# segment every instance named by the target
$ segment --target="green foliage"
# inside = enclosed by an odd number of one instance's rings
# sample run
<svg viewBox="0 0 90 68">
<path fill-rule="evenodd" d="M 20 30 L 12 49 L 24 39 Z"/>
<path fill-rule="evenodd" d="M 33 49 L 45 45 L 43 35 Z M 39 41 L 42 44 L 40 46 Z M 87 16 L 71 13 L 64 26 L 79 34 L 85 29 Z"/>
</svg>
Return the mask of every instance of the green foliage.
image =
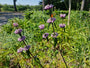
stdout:
<svg viewBox="0 0 90 68">
<path fill-rule="evenodd" d="M 2 5 L 2 10 L 0 11 L 14 11 L 13 7 L 14 9 L 13 5 L 9 5 L 5 4 L 6 5 Z"/>
<path fill-rule="evenodd" d="M 65 14 L 67 15 L 68 13 L 68 11 L 64 11 L 62 10 L 60 11 L 54 11 L 54 12 L 56 15 Z"/>
<path fill-rule="evenodd" d="M 22 11 L 31 10 L 29 11 L 36 10 L 42 10 L 42 6 L 40 5 L 35 6 L 23 5 L 17 5 L 17 7 L 18 11 Z"/>
<path fill-rule="evenodd" d="M 27 5 L 17 5 L 17 10 L 19 11 L 23 11 L 21 12 L 28 10 L 32 11 L 33 10 L 38 10 L 36 11 L 41 10 L 42 10 L 42 5 L 31 6 Z M 6 5 L 8 4 L 2 5 L 0 4 L 1 11 L 14 11 L 14 6 L 12 5 Z"/>
<path fill-rule="evenodd" d="M 30 19 L 32 14 L 33 14 L 33 11 L 26 11 L 25 14 L 25 18 L 29 20 Z"/>
<path fill-rule="evenodd" d="M 52 38 L 51 35 L 53 31 L 52 28 L 51 24 L 48 30 L 48 23 L 46 23 L 46 22 L 49 17 L 44 11 L 33 11 L 33 15 L 32 13 L 31 15 L 32 11 L 28 11 L 26 12 L 25 13 L 25 17 L 24 19 L 20 19 L 16 18 L 9 20 L 9 22 L 5 25 L 2 26 L 0 32 L 0 54 L 1 52 L 0 56 L 1 60 L 0 58 L 1 63 L 0 61 L 1 66 L 7 68 L 11 67 L 18 68 L 20 65 L 21 67 L 22 68 L 31 67 L 31 68 L 35 67 L 36 68 L 40 67 L 40 65 L 36 63 L 34 59 L 31 57 L 29 60 L 25 54 L 24 58 L 21 54 L 17 54 L 17 49 L 20 47 L 24 47 L 23 43 L 22 42 L 18 42 L 17 39 L 20 36 L 15 34 L 14 33 L 15 29 L 12 25 L 12 22 L 17 22 L 19 24 L 19 28 L 21 28 L 23 29 L 23 33 L 22 34 L 26 36 L 27 44 L 31 45 L 31 46 L 30 50 L 33 55 L 38 57 L 40 59 L 35 59 L 39 62 L 46 68 L 54 68 L 56 67 L 61 68 L 65 68 L 65 66 L 62 60 L 61 60 L 62 58 L 59 51 L 54 49 L 54 43 L 55 39 Z M 90 66 L 90 37 L 89 33 L 90 25 L 89 12 L 85 11 L 82 12 L 78 11 L 71 11 L 71 16 L 70 25 L 68 26 L 67 24 L 68 16 L 63 20 L 59 17 L 60 13 L 68 13 L 68 11 L 56 11 L 52 12 L 56 15 L 53 16 L 56 18 L 55 24 L 56 22 L 57 30 L 55 27 L 55 31 L 59 34 L 57 38 L 57 43 L 55 43 L 55 47 L 58 48 L 58 45 L 60 48 L 62 44 L 62 52 L 67 63 L 69 67 L 70 68 L 89 68 Z M 49 38 L 48 36 L 49 41 L 47 43 L 47 40 L 42 38 L 42 35 L 45 33 L 49 33 Z M 65 33 L 62 28 L 59 27 L 60 22 L 61 23 L 65 23 L 66 24 L 65 31 Z M 46 25 L 44 26 L 46 27 L 42 30 L 40 30 L 38 26 L 42 24 Z"/>
</svg>

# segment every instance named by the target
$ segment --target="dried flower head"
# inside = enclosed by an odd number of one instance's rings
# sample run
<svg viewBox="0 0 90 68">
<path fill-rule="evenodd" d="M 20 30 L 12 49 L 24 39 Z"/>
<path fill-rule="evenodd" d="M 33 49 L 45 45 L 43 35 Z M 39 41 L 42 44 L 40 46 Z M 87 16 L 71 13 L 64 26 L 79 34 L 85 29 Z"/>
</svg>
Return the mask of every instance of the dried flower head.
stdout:
<svg viewBox="0 0 90 68">
<path fill-rule="evenodd" d="M 45 6 L 44 9 L 47 10 L 53 8 L 53 5 L 51 3 L 49 6 L 49 4 Z"/>
<path fill-rule="evenodd" d="M 57 19 L 53 17 L 54 18 L 49 18 L 47 21 L 47 23 L 52 23 Z"/>
<path fill-rule="evenodd" d="M 18 27 L 18 23 L 13 23 L 14 28 L 15 27 Z"/>
<path fill-rule="evenodd" d="M 30 46 L 31 45 L 28 45 L 24 47 L 23 50 L 25 51 L 29 50 Z"/>
<path fill-rule="evenodd" d="M 44 29 L 45 25 L 44 27 L 44 24 L 40 25 L 39 26 L 40 29 Z"/>
<path fill-rule="evenodd" d="M 23 50 L 23 48 L 21 46 L 17 51 L 17 53 L 21 53 Z"/>
<path fill-rule="evenodd" d="M 25 36 L 20 37 L 22 38 L 18 38 L 18 42 L 19 40 L 20 42 L 25 40 Z"/>
<path fill-rule="evenodd" d="M 56 38 L 58 35 L 59 34 L 55 32 L 51 34 L 51 37 Z"/>
<path fill-rule="evenodd" d="M 66 14 L 60 14 L 61 19 L 62 18 L 65 18 L 66 16 Z"/>
<path fill-rule="evenodd" d="M 64 24 L 59 24 L 59 27 L 63 28 L 67 25 Z"/>
<path fill-rule="evenodd" d="M 16 34 L 20 34 L 22 31 L 22 29 L 16 29 L 14 33 Z"/>
<path fill-rule="evenodd" d="M 50 33 L 44 33 L 42 37 L 45 38 L 47 38 L 49 34 Z"/>
</svg>

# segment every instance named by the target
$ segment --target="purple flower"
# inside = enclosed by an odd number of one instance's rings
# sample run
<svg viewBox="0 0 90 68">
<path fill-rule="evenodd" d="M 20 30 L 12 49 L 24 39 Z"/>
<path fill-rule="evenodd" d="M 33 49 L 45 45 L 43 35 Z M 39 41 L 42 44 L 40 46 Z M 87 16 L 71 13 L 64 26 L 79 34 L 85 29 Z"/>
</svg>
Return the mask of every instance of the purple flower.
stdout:
<svg viewBox="0 0 90 68">
<path fill-rule="evenodd" d="M 53 8 L 53 5 L 51 3 L 49 6 L 49 4 L 45 6 L 44 9 L 47 10 Z"/>
<path fill-rule="evenodd" d="M 54 5 L 50 4 L 49 7 L 50 9 L 53 8 Z"/>
<path fill-rule="evenodd" d="M 51 34 L 51 37 L 56 38 L 58 35 L 59 34 L 55 32 Z"/>
<path fill-rule="evenodd" d="M 30 45 L 28 45 L 24 47 L 23 50 L 27 51 L 28 49 L 29 51 Z"/>
<path fill-rule="evenodd" d="M 47 38 L 49 34 L 50 33 L 44 33 L 42 37 L 45 38 Z"/>
<path fill-rule="evenodd" d="M 30 46 L 31 45 L 28 45 L 23 48 L 21 46 L 17 51 L 17 53 L 23 52 L 23 49 L 25 51 L 29 50 Z"/>
<path fill-rule="evenodd" d="M 18 38 L 18 42 L 19 40 L 20 42 L 25 40 L 25 36 L 20 37 L 22 38 Z"/>
<path fill-rule="evenodd" d="M 23 48 L 21 46 L 17 51 L 17 53 L 19 53 L 23 51 Z"/>
<path fill-rule="evenodd" d="M 45 25 L 44 27 L 44 24 L 40 25 L 39 26 L 40 29 L 44 29 Z"/>
<path fill-rule="evenodd" d="M 47 23 L 52 23 L 57 19 L 55 18 L 49 18 L 47 21 Z"/>
<path fill-rule="evenodd" d="M 18 23 L 13 23 L 14 28 L 15 27 L 18 27 Z"/>
<path fill-rule="evenodd" d="M 66 16 L 66 14 L 60 14 L 61 19 L 62 18 L 65 18 Z"/>
<path fill-rule="evenodd" d="M 59 27 L 63 28 L 67 25 L 64 24 L 59 24 Z"/>
<path fill-rule="evenodd" d="M 22 29 L 16 29 L 14 33 L 16 34 L 20 34 L 22 31 Z"/>
</svg>

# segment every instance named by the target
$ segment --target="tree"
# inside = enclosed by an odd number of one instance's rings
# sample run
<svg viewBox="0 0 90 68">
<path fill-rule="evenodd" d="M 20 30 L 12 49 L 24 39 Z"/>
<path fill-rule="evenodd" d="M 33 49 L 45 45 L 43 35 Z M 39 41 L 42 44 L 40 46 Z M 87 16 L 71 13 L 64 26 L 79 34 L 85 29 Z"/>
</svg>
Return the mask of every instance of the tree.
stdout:
<svg viewBox="0 0 90 68">
<path fill-rule="evenodd" d="M 70 22 L 70 18 L 71 6 L 71 0 L 69 0 L 69 9 L 68 20 L 68 26 Z"/>
<path fill-rule="evenodd" d="M 13 0 L 14 6 L 15 11 L 17 11 L 16 5 L 16 1 L 18 0 Z"/>
<path fill-rule="evenodd" d="M 44 6 L 44 0 L 42 0 L 43 10 L 44 8 L 45 4 Z"/>
<path fill-rule="evenodd" d="M 81 8 L 81 12 L 84 8 L 84 6 L 85 0 L 82 0 Z"/>
</svg>

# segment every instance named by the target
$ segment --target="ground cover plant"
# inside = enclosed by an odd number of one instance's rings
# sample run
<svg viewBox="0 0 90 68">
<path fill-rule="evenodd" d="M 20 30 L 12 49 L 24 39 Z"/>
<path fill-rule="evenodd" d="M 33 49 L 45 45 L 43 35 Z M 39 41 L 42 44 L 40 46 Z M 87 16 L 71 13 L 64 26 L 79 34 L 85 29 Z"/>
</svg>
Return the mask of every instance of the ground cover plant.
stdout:
<svg viewBox="0 0 90 68">
<path fill-rule="evenodd" d="M 25 16 L 24 19 L 14 18 L 15 19 L 10 19 L 7 24 L 2 26 L 0 32 L 0 59 L 0 67 L 7 68 L 45 68 L 89 68 L 90 66 L 90 35 L 89 31 L 90 27 L 90 21 L 89 16 L 90 18 L 90 13 L 86 11 L 71 11 L 71 16 L 70 25 L 67 25 L 68 16 L 67 15 L 68 11 L 53 11 L 52 13 L 52 9 L 53 5 L 48 5 L 44 8 L 46 10 L 42 12 L 43 11 L 29 11 L 25 12 Z M 23 40 L 19 38 L 21 36 L 25 36 Z M 25 47 L 26 45 L 30 45 L 30 48 Z M 23 42 L 24 40 L 25 42 L 24 44 Z M 48 8 L 47 6 L 48 6 L 50 7 Z M 20 49 L 19 51 L 17 50 Z M 30 51 L 29 53 L 27 52 Z M 18 25 L 18 29 L 17 27 Z M 20 40 L 21 42 L 19 42 Z M 26 48 L 28 49 L 25 49 Z"/>
</svg>

